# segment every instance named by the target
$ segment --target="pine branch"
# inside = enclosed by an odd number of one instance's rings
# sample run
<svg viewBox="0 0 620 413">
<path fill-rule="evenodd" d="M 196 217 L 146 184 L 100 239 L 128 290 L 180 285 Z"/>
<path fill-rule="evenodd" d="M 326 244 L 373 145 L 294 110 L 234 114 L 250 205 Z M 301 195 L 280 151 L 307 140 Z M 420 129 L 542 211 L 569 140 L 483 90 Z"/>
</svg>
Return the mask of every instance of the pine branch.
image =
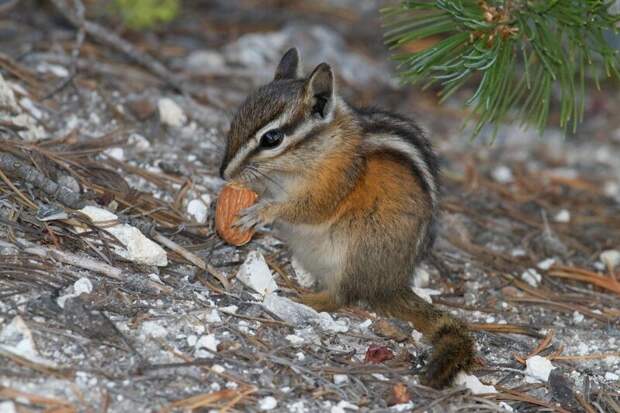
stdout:
<svg viewBox="0 0 620 413">
<path fill-rule="evenodd" d="M 560 104 L 560 125 L 566 129 L 571 123 L 573 131 L 583 116 L 586 78 L 593 78 L 597 86 L 600 75 L 620 78 L 618 51 L 609 45 L 605 37 L 605 32 L 616 33 L 620 16 L 611 12 L 612 1 L 590 0 L 501 0 L 490 1 L 461 0 L 411 1 L 405 0 L 398 6 L 382 10 L 386 28 L 385 39 L 392 49 L 401 50 L 410 43 L 426 39 L 439 39 L 424 50 L 396 54 L 403 81 L 407 83 L 425 82 L 426 87 L 438 83 L 441 87 L 442 102 L 468 83 L 478 81 L 476 92 L 464 103 L 472 108 L 472 116 L 477 118 L 472 135 L 477 136 L 485 125 L 492 124 L 497 128 L 510 112 L 516 112 L 523 122 L 536 124 L 541 133 L 547 124 L 551 103 L 556 94 Z"/>
</svg>

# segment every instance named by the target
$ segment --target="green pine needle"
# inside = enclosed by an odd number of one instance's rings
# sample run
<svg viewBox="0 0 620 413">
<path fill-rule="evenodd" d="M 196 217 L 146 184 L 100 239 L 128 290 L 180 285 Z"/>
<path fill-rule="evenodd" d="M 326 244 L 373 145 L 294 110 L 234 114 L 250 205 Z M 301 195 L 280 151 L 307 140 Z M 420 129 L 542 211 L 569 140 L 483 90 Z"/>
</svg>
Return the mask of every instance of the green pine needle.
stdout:
<svg viewBox="0 0 620 413">
<path fill-rule="evenodd" d="M 476 137 L 488 123 L 496 128 L 514 112 L 526 125 L 534 122 L 541 134 L 547 126 L 551 103 L 555 100 L 559 101 L 560 127 L 574 130 L 583 118 L 586 80 L 593 79 L 598 88 L 600 75 L 620 78 L 618 51 L 609 44 L 605 37 L 606 32 L 616 32 L 620 16 L 609 10 L 614 1 L 592 0 L 435 0 L 420 1 L 402 0 L 399 5 L 382 10 L 386 30 L 385 41 L 394 50 L 400 50 L 409 43 L 430 38 L 438 39 L 433 45 L 421 51 L 400 53 L 395 55 L 403 82 L 412 84 L 423 81 L 427 87 L 437 83 L 442 87 L 440 94 L 442 103 L 467 83 L 478 82 L 475 93 L 464 103 L 472 109 L 469 119 L 477 119 L 472 133 Z"/>
</svg>

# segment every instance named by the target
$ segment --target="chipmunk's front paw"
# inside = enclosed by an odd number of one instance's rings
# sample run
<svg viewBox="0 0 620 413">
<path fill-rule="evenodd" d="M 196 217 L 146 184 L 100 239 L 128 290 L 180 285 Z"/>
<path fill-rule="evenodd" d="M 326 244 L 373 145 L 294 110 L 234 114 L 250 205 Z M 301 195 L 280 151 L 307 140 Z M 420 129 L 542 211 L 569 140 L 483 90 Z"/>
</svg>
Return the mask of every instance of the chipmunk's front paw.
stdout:
<svg viewBox="0 0 620 413">
<path fill-rule="evenodd" d="M 244 209 L 240 211 L 238 220 L 232 226 L 244 231 L 250 230 L 259 226 L 265 225 L 270 223 L 268 211 L 270 204 L 262 202 L 258 202 L 258 203 L 250 207 Z"/>
</svg>

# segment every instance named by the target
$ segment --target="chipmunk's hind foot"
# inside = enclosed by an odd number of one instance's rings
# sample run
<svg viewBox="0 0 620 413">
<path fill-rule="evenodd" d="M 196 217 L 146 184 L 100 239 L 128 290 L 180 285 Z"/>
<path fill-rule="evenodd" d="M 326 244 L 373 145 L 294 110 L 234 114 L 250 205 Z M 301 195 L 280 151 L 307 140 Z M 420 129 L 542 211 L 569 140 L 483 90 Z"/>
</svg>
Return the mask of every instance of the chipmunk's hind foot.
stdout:
<svg viewBox="0 0 620 413">
<path fill-rule="evenodd" d="M 328 291 L 322 291 L 317 293 L 309 293 L 300 295 L 297 301 L 301 303 L 311 307 L 317 311 L 322 312 L 332 312 L 338 310 L 341 306 L 333 298 Z"/>
</svg>

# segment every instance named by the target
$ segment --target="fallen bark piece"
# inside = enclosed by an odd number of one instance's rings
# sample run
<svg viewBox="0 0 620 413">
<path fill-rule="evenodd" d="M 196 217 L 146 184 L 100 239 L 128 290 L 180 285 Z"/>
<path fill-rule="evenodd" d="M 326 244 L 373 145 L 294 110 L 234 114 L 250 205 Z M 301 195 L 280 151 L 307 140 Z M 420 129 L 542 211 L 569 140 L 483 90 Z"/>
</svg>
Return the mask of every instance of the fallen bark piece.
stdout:
<svg viewBox="0 0 620 413">
<path fill-rule="evenodd" d="M 56 260 L 71 265 L 100 273 L 114 279 L 120 280 L 121 278 L 122 270 L 104 263 L 95 260 L 87 256 L 81 256 L 50 248 L 38 246 L 26 240 L 20 238 L 18 240 L 20 244 L 25 245 L 24 252 L 41 257 Z"/>
<path fill-rule="evenodd" d="M 376 345 L 372 345 L 368 347 L 365 355 L 364 362 L 367 363 L 377 364 L 394 358 L 394 354 L 389 348 L 385 346 Z"/>
<path fill-rule="evenodd" d="M 123 247 L 118 246 L 114 246 L 114 249 L 117 254 L 124 258 L 137 263 L 147 265 L 165 266 L 168 264 L 166 252 L 157 244 L 143 235 L 139 229 L 126 224 L 120 224 L 110 225 L 110 223 L 115 221 L 119 218 L 114 214 L 104 209 L 92 206 L 88 206 L 81 209 L 80 211 L 91 219 L 96 226 L 103 227 L 108 232 L 120 241 Z"/>
<path fill-rule="evenodd" d="M 390 321 L 385 319 L 379 319 L 373 323 L 371 328 L 374 333 L 380 336 L 392 339 L 398 342 L 403 342 L 409 338 L 409 334 L 401 328 L 401 327 Z"/>
</svg>

